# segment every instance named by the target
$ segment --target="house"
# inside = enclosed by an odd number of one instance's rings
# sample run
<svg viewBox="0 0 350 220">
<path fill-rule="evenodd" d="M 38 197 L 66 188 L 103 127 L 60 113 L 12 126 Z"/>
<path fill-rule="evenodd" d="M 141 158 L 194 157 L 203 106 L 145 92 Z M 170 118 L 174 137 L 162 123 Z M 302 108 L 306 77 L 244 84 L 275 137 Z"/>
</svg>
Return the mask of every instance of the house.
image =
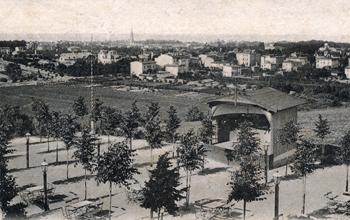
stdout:
<svg viewBox="0 0 350 220">
<path fill-rule="evenodd" d="M 224 65 L 223 68 L 223 72 L 222 70 L 223 76 L 224 77 L 230 77 L 242 75 L 243 70 L 247 70 L 247 68 L 237 65 Z"/>
<path fill-rule="evenodd" d="M 348 67 L 345 67 L 344 72 L 347 79 L 350 79 L 350 66 L 346 66 Z"/>
<path fill-rule="evenodd" d="M 91 55 L 91 53 L 90 52 L 82 51 L 84 52 L 80 52 L 62 53 L 60 56 L 58 60 L 59 63 L 64 65 L 66 66 L 70 66 L 75 64 L 78 59 L 85 59 Z"/>
<path fill-rule="evenodd" d="M 260 64 L 260 54 L 257 53 L 253 50 L 245 50 L 242 52 L 240 52 L 236 54 L 236 58 L 238 63 L 238 65 L 242 65 L 248 67 L 254 66 L 256 64 Z"/>
<path fill-rule="evenodd" d="M 172 64 L 174 64 L 174 58 L 171 56 L 167 54 L 162 54 L 156 58 L 155 59 L 156 64 L 160 66 L 162 68 L 163 68 L 167 65 Z"/>
<path fill-rule="evenodd" d="M 150 73 L 155 71 L 158 69 L 158 65 L 153 61 L 143 61 L 145 62 L 138 61 L 134 61 L 130 63 L 130 74 L 133 75 L 140 76 L 138 75 Z"/>
<path fill-rule="evenodd" d="M 260 65 L 261 69 L 266 70 L 276 70 L 282 66 L 283 61 L 284 57 L 282 56 L 266 55 L 262 55 L 261 58 Z"/>
<path fill-rule="evenodd" d="M 339 57 L 323 56 L 316 56 L 316 67 L 317 69 L 330 68 L 338 68 L 340 65 L 340 59 Z"/>
<path fill-rule="evenodd" d="M 177 77 L 179 73 L 181 73 L 185 72 L 186 68 L 184 65 L 173 64 L 169 64 L 165 66 L 165 71 L 169 72 L 171 74 L 176 77 Z"/>
<path fill-rule="evenodd" d="M 98 54 L 98 62 L 104 64 L 110 64 L 118 61 L 119 57 L 119 56 L 116 51 L 112 50 L 108 51 L 109 50 L 100 50 L 100 52 Z"/>
<path fill-rule="evenodd" d="M 288 58 L 283 61 L 282 65 L 282 69 L 284 72 L 288 72 L 297 71 L 298 69 L 299 68 L 307 64 L 309 64 L 308 58 L 305 56 L 297 55 L 296 53 L 292 53 Z"/>
<path fill-rule="evenodd" d="M 6 55 L 11 54 L 11 48 L 9 47 L 0 47 L 0 54 L 8 54 Z"/>
<path fill-rule="evenodd" d="M 12 53 L 12 55 L 15 55 L 13 56 L 20 54 L 20 53 L 24 53 L 26 50 L 26 48 L 24 47 L 15 47 L 15 49 Z"/>
</svg>

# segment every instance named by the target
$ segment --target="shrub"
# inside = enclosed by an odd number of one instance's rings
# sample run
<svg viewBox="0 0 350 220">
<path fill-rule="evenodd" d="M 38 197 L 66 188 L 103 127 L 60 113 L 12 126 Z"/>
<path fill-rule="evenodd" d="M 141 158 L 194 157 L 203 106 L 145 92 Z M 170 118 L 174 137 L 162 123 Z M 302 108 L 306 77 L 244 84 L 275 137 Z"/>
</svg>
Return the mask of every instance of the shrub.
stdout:
<svg viewBox="0 0 350 220">
<path fill-rule="evenodd" d="M 194 107 L 190 108 L 186 115 L 186 121 L 199 121 L 203 119 L 204 117 L 204 113 L 200 111 L 198 107 L 196 106 L 192 106 Z"/>
</svg>

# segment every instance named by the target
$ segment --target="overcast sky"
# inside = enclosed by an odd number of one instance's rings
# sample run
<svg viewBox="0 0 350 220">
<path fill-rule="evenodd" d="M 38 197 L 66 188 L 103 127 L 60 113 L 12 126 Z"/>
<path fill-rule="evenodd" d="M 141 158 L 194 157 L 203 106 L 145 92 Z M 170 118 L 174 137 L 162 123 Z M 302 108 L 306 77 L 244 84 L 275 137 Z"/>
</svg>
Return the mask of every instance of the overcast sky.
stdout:
<svg viewBox="0 0 350 220">
<path fill-rule="evenodd" d="M 86 33 L 125 34 L 129 33 L 132 26 L 135 33 L 144 34 L 202 34 L 219 35 L 223 34 L 234 35 L 284 35 L 289 34 L 315 36 L 327 35 L 329 36 L 350 35 L 350 0 L 344 0 L 170 0 L 64 0 L 0 0 L 0 33 Z"/>
</svg>

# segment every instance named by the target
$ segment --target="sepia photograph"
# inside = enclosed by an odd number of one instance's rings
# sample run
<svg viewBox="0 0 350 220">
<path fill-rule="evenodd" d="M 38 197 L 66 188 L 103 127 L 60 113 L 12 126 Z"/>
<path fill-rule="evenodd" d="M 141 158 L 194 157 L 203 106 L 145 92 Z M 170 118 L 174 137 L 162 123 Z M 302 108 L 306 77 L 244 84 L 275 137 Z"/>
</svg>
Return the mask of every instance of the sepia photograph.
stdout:
<svg viewBox="0 0 350 220">
<path fill-rule="evenodd" d="M 0 0 L 0 220 L 291 220 L 350 220 L 349 168 L 350 164 L 350 0 L 58 0 Z"/>
</svg>

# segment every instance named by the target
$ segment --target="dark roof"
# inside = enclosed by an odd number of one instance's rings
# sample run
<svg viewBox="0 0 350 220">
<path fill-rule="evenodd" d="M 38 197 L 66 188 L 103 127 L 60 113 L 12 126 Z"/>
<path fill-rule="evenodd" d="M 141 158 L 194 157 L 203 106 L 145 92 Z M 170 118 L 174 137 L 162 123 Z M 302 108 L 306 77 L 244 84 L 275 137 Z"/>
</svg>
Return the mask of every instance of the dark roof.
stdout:
<svg viewBox="0 0 350 220">
<path fill-rule="evenodd" d="M 276 112 L 293 107 L 294 107 L 307 103 L 304 99 L 299 98 L 269 87 L 268 87 L 250 92 L 242 93 L 237 95 L 237 103 L 257 106 L 269 111 Z M 235 95 L 209 101 L 208 104 L 212 106 L 223 103 L 235 103 Z"/>
</svg>

